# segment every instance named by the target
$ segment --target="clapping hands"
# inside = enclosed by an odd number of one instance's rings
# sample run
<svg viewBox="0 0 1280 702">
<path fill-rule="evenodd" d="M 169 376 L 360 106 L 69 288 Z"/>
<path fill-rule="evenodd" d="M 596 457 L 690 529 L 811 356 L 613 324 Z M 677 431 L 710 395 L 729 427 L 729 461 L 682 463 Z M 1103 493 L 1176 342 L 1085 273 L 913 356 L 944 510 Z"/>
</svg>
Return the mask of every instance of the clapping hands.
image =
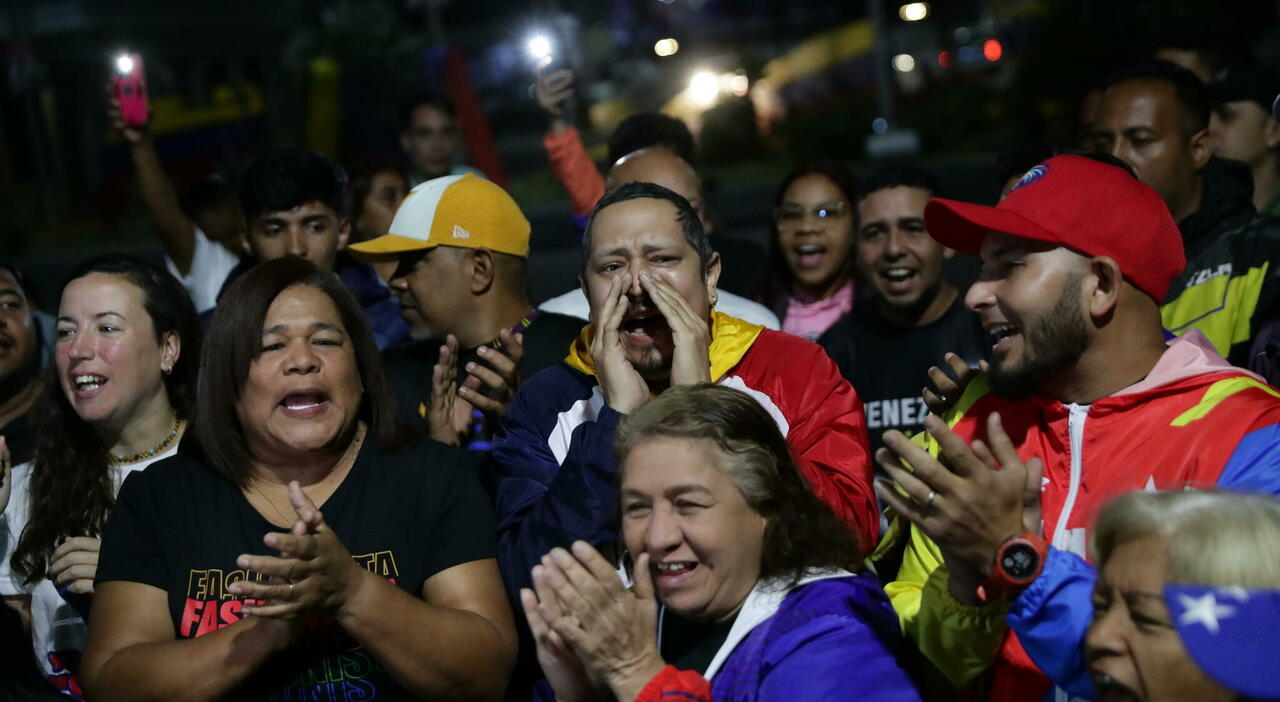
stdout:
<svg viewBox="0 0 1280 702">
<path fill-rule="evenodd" d="M 499 335 L 501 350 L 495 346 L 483 346 L 477 349 L 481 362 L 469 362 L 466 367 L 467 378 L 458 385 L 459 342 L 454 335 L 447 336 L 432 371 L 432 382 L 427 417 L 430 436 L 437 441 L 455 446 L 460 445 L 470 433 L 473 409 L 480 409 L 490 423 L 495 423 L 505 412 L 520 382 L 520 368 L 524 355 L 522 335 L 505 329 Z"/>
<path fill-rule="evenodd" d="M 635 588 L 627 591 L 613 566 L 586 542 L 578 541 L 570 549 L 552 549 L 532 571 L 534 589 L 522 589 L 520 599 L 536 643 L 538 659 L 561 702 L 573 702 L 595 698 L 602 684 L 607 685 L 618 699 L 634 699 L 647 682 L 665 666 L 656 646 L 657 607 L 647 554 L 640 554 L 635 561 Z"/>
<path fill-rule="evenodd" d="M 237 558 L 237 567 L 269 576 L 266 582 L 240 581 L 228 586 L 232 593 L 245 599 L 260 600 L 262 604 L 243 606 L 242 611 L 245 616 L 290 619 L 313 613 L 337 613 L 348 601 L 362 578 L 373 575 L 355 563 L 350 554 L 324 520 L 321 512 L 304 493 L 297 481 L 291 481 L 288 488 L 290 501 L 298 518 L 287 533 L 272 532 L 265 535 L 264 544 L 280 553 L 279 557 L 243 554 Z"/>
</svg>

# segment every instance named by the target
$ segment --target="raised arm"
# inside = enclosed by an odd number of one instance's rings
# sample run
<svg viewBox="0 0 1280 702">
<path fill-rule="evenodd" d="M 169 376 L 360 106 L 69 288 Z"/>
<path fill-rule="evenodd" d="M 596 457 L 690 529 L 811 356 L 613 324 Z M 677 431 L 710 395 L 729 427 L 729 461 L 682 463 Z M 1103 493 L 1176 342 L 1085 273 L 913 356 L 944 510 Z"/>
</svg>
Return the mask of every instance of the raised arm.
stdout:
<svg viewBox="0 0 1280 702">
<path fill-rule="evenodd" d="M 113 125 L 129 145 L 136 170 L 139 188 L 148 212 L 159 233 L 166 252 L 181 274 L 186 277 L 190 272 L 196 244 L 194 223 L 182 209 L 175 188 L 163 170 L 150 134 L 143 130 L 124 127 L 118 100 L 111 96 L 108 87 L 109 115 Z"/>
<path fill-rule="evenodd" d="M 548 129 L 542 140 L 553 171 L 570 197 L 572 214 L 578 218 L 587 218 L 605 191 L 605 181 L 588 155 L 578 131 L 566 119 L 565 109 L 574 92 L 572 71 L 567 70 L 539 71 L 535 85 L 535 94 L 548 119 Z"/>
</svg>

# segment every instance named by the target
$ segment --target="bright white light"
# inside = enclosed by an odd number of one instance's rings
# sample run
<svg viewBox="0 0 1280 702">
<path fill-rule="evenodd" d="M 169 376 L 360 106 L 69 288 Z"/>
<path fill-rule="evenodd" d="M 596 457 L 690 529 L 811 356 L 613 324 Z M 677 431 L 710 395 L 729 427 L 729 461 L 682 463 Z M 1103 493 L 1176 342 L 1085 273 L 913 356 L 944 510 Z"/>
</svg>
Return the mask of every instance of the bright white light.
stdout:
<svg viewBox="0 0 1280 702">
<path fill-rule="evenodd" d="M 704 107 L 709 107 L 714 103 L 719 94 L 719 78 L 710 71 L 703 70 L 695 73 L 691 78 L 688 88 L 688 95 L 693 102 Z"/>
<path fill-rule="evenodd" d="M 923 20 L 929 15 L 929 5 L 924 2 L 911 2 L 901 6 L 899 10 L 899 16 L 903 21 L 912 22 Z"/>
<path fill-rule="evenodd" d="M 892 62 L 893 68 L 899 72 L 906 73 L 913 71 L 916 64 L 914 57 L 909 54 L 903 53 L 893 57 Z"/>
<path fill-rule="evenodd" d="M 653 49 L 655 54 L 660 57 L 665 57 L 673 55 L 679 51 L 679 44 L 677 40 L 673 38 L 664 38 L 655 42 Z"/>
<path fill-rule="evenodd" d="M 119 73 L 123 75 L 129 74 L 133 71 L 134 65 L 134 60 L 129 54 L 121 54 L 116 59 L 116 68 Z"/>
<path fill-rule="evenodd" d="M 528 40 L 526 44 L 527 51 L 531 58 L 537 61 L 541 61 L 549 57 L 551 53 L 551 42 L 545 35 L 535 35 Z"/>
<path fill-rule="evenodd" d="M 735 96 L 744 97 L 748 94 L 750 85 L 748 77 L 743 73 L 735 73 L 730 76 L 728 80 L 728 88 Z"/>
</svg>

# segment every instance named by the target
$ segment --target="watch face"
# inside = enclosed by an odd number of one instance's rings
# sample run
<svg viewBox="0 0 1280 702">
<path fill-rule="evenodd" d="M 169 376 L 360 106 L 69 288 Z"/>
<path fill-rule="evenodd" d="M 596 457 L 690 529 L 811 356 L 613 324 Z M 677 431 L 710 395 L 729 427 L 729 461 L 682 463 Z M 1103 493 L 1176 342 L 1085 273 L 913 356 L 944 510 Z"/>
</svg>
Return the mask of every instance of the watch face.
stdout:
<svg viewBox="0 0 1280 702">
<path fill-rule="evenodd" d="M 1033 546 L 1027 543 L 1015 542 L 1006 547 L 1001 555 L 1001 568 L 1011 580 L 1020 581 L 1031 578 L 1035 575 L 1039 560 L 1039 555 Z"/>
</svg>

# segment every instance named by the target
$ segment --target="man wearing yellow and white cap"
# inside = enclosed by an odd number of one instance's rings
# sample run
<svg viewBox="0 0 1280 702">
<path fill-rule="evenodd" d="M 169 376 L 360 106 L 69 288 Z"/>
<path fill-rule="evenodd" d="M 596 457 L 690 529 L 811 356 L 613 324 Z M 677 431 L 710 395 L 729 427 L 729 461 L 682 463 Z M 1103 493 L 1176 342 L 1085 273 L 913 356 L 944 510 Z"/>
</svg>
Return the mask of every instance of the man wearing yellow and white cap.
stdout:
<svg viewBox="0 0 1280 702">
<path fill-rule="evenodd" d="M 355 257 L 369 261 L 394 261 L 398 264 L 390 280 L 416 341 L 383 354 L 403 414 L 427 422 L 433 438 L 453 444 L 464 443 L 474 449 L 488 449 L 474 413 L 476 409 L 490 422 L 500 416 L 520 379 L 561 360 L 584 324 L 581 319 L 535 310 L 527 298 L 525 273 L 531 227 L 514 200 L 500 187 L 485 179 L 469 174 L 431 179 L 413 188 L 401 203 L 386 235 L 347 247 Z"/>
</svg>

